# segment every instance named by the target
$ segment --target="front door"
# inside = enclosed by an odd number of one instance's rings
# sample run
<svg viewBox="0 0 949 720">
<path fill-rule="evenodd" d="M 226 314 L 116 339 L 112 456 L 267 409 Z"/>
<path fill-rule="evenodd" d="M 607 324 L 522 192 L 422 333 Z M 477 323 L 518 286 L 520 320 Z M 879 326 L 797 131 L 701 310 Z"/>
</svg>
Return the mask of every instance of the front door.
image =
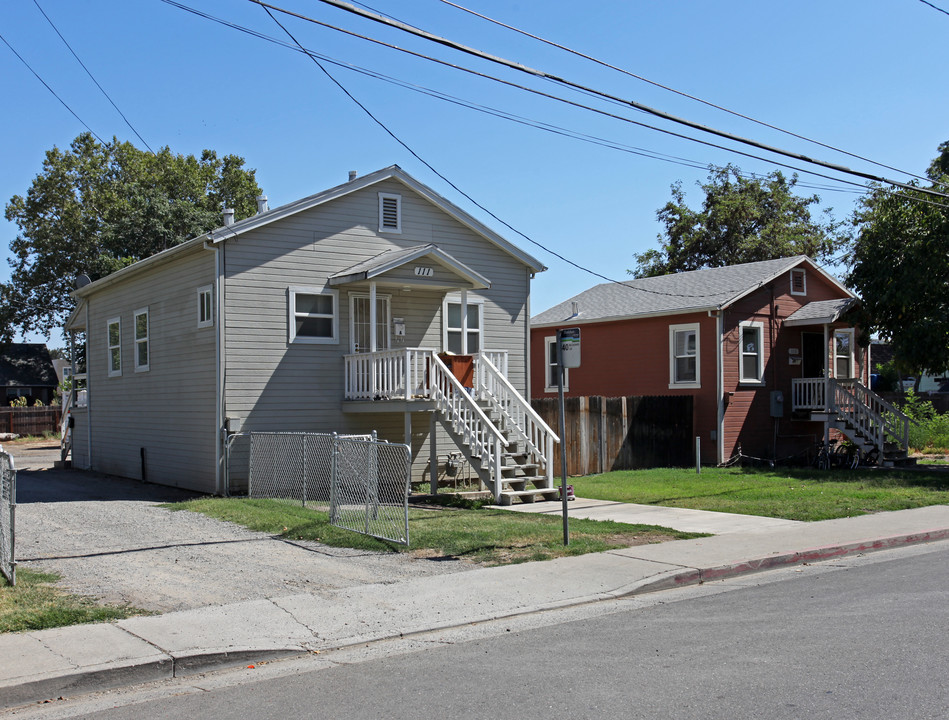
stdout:
<svg viewBox="0 0 949 720">
<path fill-rule="evenodd" d="M 802 361 L 801 366 L 803 378 L 820 378 L 825 376 L 826 359 L 827 351 L 823 333 L 802 332 Z"/>
<path fill-rule="evenodd" d="M 352 353 L 371 352 L 372 329 L 370 319 L 370 300 L 369 295 L 351 294 L 351 323 Z M 389 343 L 390 309 L 389 296 L 376 295 L 376 350 L 381 351 L 389 349 Z"/>
</svg>

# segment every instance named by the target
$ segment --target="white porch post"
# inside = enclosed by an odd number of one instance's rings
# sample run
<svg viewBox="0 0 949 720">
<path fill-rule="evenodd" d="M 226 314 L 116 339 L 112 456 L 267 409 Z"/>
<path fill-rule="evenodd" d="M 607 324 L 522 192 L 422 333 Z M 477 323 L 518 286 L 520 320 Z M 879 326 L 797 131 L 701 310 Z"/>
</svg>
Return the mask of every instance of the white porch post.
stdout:
<svg viewBox="0 0 949 720">
<path fill-rule="evenodd" d="M 378 391 L 377 384 L 376 361 L 375 353 L 377 352 L 377 332 L 376 327 L 377 319 L 376 296 L 376 283 L 374 280 L 370 282 L 369 291 L 369 302 L 370 306 L 369 315 L 370 337 L 370 358 L 369 362 L 371 382 L 371 397 L 376 398 Z"/>
<path fill-rule="evenodd" d="M 467 339 L 468 325 L 468 314 L 467 291 L 464 287 L 461 290 L 461 355 L 468 355 L 468 343 Z"/>
</svg>

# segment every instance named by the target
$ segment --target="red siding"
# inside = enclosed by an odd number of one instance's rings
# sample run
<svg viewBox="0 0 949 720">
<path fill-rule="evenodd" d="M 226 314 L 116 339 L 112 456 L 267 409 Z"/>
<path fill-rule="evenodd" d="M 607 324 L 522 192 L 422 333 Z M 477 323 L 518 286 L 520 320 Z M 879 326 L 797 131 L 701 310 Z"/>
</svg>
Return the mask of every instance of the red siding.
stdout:
<svg viewBox="0 0 949 720">
<path fill-rule="evenodd" d="M 784 320 L 807 303 L 846 297 L 840 289 L 808 268 L 805 296 L 790 294 L 790 277 L 786 273 L 770 284 L 751 293 L 723 311 L 723 460 L 731 458 L 740 448 L 744 454 L 764 458 L 781 458 L 800 453 L 814 445 L 822 435 L 823 424 L 791 419 L 791 379 L 803 377 L 801 364 L 792 365 L 789 358 L 802 356 L 802 331 L 823 333 L 823 325 L 783 327 Z M 717 319 L 705 313 L 688 314 L 584 324 L 566 323 L 561 327 L 581 327 L 582 367 L 570 370 L 568 396 L 601 395 L 605 396 L 690 394 L 694 396 L 694 431 L 702 439 L 702 456 L 705 463 L 718 462 L 718 445 L 713 434 L 717 427 Z M 670 389 L 669 326 L 699 322 L 701 387 L 696 389 Z M 740 326 L 745 321 L 762 322 L 763 376 L 761 384 L 740 383 Z M 545 338 L 555 335 L 556 328 L 546 327 L 531 330 L 531 397 L 551 397 L 557 393 L 545 391 Z M 784 394 L 783 416 L 771 418 L 771 393 L 776 389 Z M 857 352 L 858 377 L 868 380 L 862 354 Z"/>
</svg>

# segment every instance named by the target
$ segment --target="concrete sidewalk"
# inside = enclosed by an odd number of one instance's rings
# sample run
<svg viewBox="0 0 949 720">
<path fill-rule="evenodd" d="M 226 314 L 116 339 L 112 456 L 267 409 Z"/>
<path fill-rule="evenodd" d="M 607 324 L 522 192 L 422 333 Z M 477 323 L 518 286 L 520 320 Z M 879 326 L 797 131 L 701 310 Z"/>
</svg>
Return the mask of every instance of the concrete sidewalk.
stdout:
<svg viewBox="0 0 949 720">
<path fill-rule="evenodd" d="M 522 564 L 338 590 L 326 597 L 298 594 L 100 624 L 0 636 L 0 707 L 10 707 L 62 695 L 73 695 L 320 650 L 326 650 L 395 637 L 725 578 L 768 569 L 949 538 L 949 505 L 820 522 L 762 526 L 694 540 L 668 542 L 544 562 Z"/>
</svg>

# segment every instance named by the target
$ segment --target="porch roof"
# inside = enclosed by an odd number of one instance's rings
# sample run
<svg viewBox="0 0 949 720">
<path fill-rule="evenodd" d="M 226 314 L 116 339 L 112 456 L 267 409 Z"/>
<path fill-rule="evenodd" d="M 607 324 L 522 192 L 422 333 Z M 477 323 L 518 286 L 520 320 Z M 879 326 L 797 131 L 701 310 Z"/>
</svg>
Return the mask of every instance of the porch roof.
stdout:
<svg viewBox="0 0 949 720">
<path fill-rule="evenodd" d="M 424 259 L 437 264 L 446 271 L 451 279 L 450 287 L 463 287 L 471 289 L 483 289 L 490 288 L 491 282 L 434 244 L 430 243 L 398 250 L 389 250 L 332 275 L 329 280 L 331 286 L 336 286 L 378 279 L 388 279 L 398 284 L 421 285 L 432 288 L 447 287 L 445 277 L 428 277 L 416 274 L 409 275 L 398 271 L 410 263 Z M 388 274 L 394 274 L 389 278 L 384 278 Z"/>
<path fill-rule="evenodd" d="M 821 301 L 816 301 L 808 303 L 792 314 L 784 321 L 784 325 L 791 326 L 829 324 L 838 321 L 842 316 L 859 302 L 856 298 L 852 297 Z"/>
</svg>

